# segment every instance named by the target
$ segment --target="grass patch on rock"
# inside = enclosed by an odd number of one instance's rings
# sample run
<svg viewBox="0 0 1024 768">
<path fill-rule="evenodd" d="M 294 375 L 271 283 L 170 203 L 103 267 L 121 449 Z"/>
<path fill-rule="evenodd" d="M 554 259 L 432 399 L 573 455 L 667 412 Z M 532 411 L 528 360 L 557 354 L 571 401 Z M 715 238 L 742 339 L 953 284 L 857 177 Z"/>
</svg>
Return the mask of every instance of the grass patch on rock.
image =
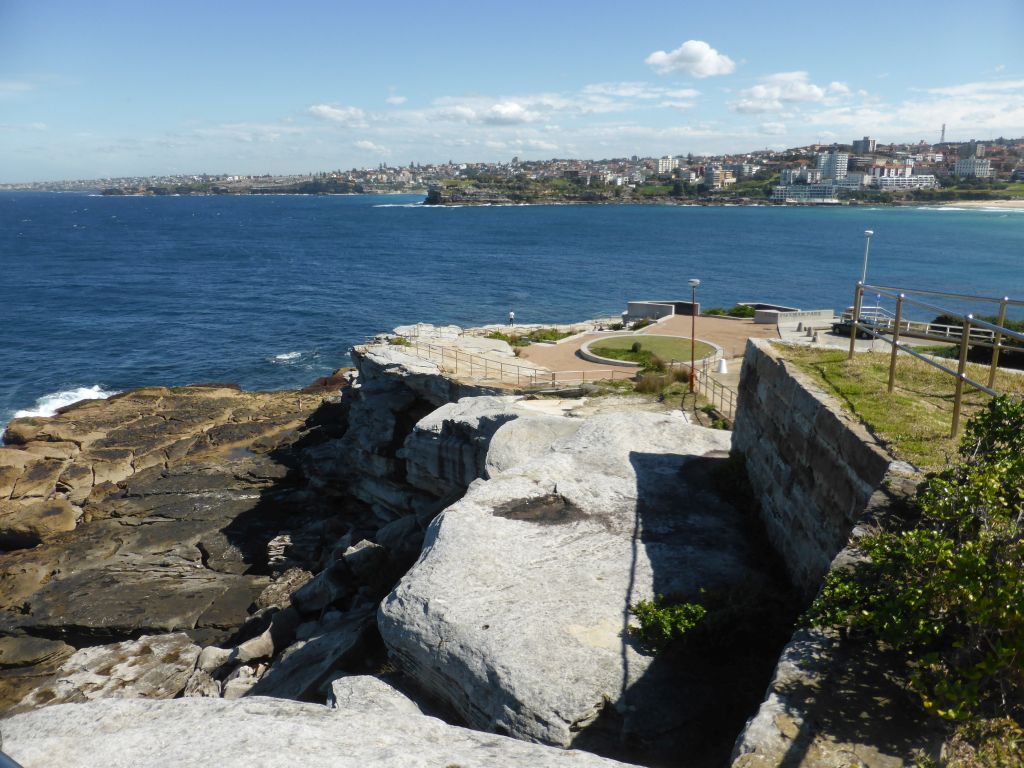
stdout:
<svg viewBox="0 0 1024 768">
<path fill-rule="evenodd" d="M 901 355 L 898 360 L 894 392 L 890 395 L 887 390 L 890 355 L 886 353 L 859 352 L 849 361 L 847 351 L 807 347 L 777 347 L 783 358 L 792 363 L 826 391 L 835 396 L 877 436 L 894 456 L 926 470 L 936 470 L 946 467 L 958 448 L 958 439 L 949 437 L 953 409 L 955 381 L 952 377 L 912 357 Z M 963 421 L 984 408 L 991 398 L 984 393 L 965 385 L 962 409 Z M 1024 376 L 1001 371 L 997 375 L 995 390 L 1009 394 L 1024 395 Z M 968 365 L 967 376 L 987 383 L 987 366 Z"/>
</svg>

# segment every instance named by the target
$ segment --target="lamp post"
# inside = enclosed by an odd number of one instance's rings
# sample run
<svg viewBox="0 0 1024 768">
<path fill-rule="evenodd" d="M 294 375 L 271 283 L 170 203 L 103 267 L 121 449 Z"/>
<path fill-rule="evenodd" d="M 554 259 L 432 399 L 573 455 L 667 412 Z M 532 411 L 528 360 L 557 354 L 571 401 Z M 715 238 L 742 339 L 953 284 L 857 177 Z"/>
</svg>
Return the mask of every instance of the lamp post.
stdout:
<svg viewBox="0 0 1024 768">
<path fill-rule="evenodd" d="M 691 362 L 689 386 L 689 392 L 695 393 L 696 376 L 695 369 L 695 321 L 697 313 L 696 294 L 696 290 L 699 286 L 701 281 L 698 279 L 689 279 L 688 283 L 691 288 L 692 295 L 691 302 Z"/>
<path fill-rule="evenodd" d="M 872 230 L 864 230 L 865 241 L 864 258 L 861 282 L 862 285 L 866 283 L 866 277 L 868 261 L 868 257 L 871 238 L 874 234 Z"/>
</svg>

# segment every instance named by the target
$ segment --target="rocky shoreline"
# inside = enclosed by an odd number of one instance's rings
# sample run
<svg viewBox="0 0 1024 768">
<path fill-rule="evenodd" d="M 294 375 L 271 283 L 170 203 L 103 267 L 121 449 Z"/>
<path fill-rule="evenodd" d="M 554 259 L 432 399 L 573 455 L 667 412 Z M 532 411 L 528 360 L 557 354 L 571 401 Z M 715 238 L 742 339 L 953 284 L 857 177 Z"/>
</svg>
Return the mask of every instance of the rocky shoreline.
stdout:
<svg viewBox="0 0 1024 768">
<path fill-rule="evenodd" d="M 317 765 L 588 765 L 644 764 L 726 765 L 740 745 L 749 766 L 760 737 L 742 732 L 764 697 L 794 618 L 793 592 L 736 488 L 730 433 L 689 424 L 680 411 L 638 396 L 523 396 L 449 377 L 437 365 L 386 343 L 355 349 L 356 366 L 301 392 L 250 393 L 222 387 L 151 388 L 67 407 L 52 418 L 14 420 L 0 449 L 0 536 L 10 551 L 0 556 L 0 727 L 5 751 L 24 765 L 129 765 L 178 765 L 200 755 L 214 765 Z M 725 595 L 732 608 L 713 639 L 655 656 L 630 631 L 630 605 L 661 594 L 690 598 Z M 302 744 L 286 735 L 296 729 L 311 734 Z"/>
</svg>

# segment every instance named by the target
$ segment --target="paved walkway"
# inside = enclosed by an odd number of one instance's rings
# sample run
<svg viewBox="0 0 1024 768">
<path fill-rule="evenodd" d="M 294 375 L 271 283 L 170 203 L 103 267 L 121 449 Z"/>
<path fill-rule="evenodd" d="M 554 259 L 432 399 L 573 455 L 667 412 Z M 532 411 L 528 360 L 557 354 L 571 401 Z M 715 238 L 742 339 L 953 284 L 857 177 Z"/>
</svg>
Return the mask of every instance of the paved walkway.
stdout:
<svg viewBox="0 0 1024 768">
<path fill-rule="evenodd" d="M 696 335 L 698 339 L 710 342 L 722 348 L 729 368 L 729 374 L 715 374 L 714 378 L 724 385 L 736 390 L 738 383 L 740 366 L 748 338 L 780 338 L 778 329 L 775 325 L 756 324 L 751 320 L 744 320 L 701 316 L 696 319 Z M 577 355 L 577 350 L 589 341 L 611 335 L 622 334 L 618 332 L 592 333 L 554 345 L 536 344 L 531 345 L 520 352 L 520 359 L 556 371 L 579 370 L 597 370 L 608 366 L 587 361 Z M 637 335 L 662 335 L 690 337 L 692 317 L 687 316 L 674 316 L 640 330 Z"/>
</svg>

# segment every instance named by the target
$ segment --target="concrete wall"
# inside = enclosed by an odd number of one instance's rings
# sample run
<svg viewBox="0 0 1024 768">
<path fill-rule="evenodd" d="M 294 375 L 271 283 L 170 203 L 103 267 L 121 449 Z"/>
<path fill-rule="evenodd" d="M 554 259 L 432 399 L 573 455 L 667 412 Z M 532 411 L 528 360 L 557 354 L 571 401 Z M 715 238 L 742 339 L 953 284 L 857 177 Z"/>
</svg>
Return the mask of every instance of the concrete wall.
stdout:
<svg viewBox="0 0 1024 768">
<path fill-rule="evenodd" d="M 639 319 L 650 319 L 654 320 L 674 314 L 674 307 L 669 303 L 663 303 L 648 301 L 630 301 L 627 305 L 627 310 L 626 315 L 629 321 L 633 321 Z"/>
<path fill-rule="evenodd" d="M 840 403 L 785 360 L 786 346 L 751 339 L 747 345 L 739 389 L 739 404 L 733 432 L 733 450 L 745 456 L 749 479 L 760 502 L 762 518 L 773 547 L 780 553 L 795 584 L 808 596 L 814 596 L 834 557 L 843 549 L 855 525 L 868 515 L 868 502 L 889 471 L 892 458 L 854 417 L 844 411 Z"/>
<path fill-rule="evenodd" d="M 795 324 L 799 322 L 809 323 L 831 323 L 835 317 L 832 309 L 814 310 L 801 310 L 781 312 L 777 310 L 759 309 L 755 311 L 754 323 L 759 324 Z"/>
</svg>

